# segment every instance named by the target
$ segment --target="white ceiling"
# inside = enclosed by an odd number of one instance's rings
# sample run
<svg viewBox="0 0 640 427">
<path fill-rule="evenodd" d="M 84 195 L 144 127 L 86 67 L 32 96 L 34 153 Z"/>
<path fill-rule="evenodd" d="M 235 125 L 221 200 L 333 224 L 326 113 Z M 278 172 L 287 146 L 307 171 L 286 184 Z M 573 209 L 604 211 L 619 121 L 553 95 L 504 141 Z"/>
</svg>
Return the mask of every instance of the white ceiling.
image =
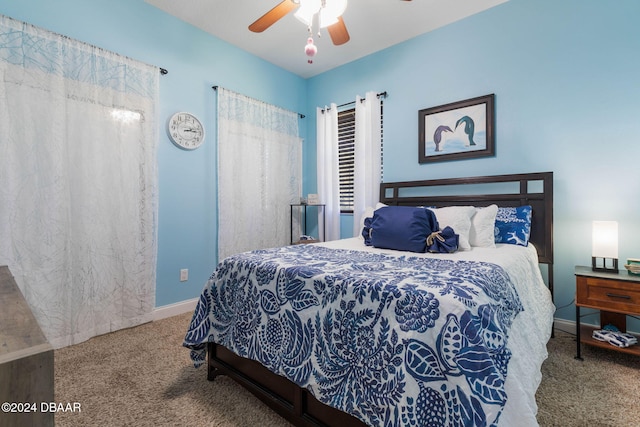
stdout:
<svg viewBox="0 0 640 427">
<path fill-rule="evenodd" d="M 401 42 L 500 4 L 509 0 L 350 0 L 343 17 L 351 38 L 349 42 L 340 46 L 334 46 L 326 30 L 322 30 L 319 38 L 314 34 L 315 43 L 319 51 L 310 65 L 304 51 L 308 33 L 307 28 L 290 13 L 262 33 L 254 33 L 248 30 L 249 25 L 282 0 L 144 0 L 148 3 L 219 38 L 304 78 L 308 78 Z"/>
</svg>

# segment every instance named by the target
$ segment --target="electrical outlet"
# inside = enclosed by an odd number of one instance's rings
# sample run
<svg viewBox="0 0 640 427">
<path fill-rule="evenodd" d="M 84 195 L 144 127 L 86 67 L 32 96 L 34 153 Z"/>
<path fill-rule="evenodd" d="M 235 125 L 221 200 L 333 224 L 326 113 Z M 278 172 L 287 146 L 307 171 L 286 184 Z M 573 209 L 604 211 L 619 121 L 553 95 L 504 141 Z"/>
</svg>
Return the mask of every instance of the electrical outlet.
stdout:
<svg viewBox="0 0 640 427">
<path fill-rule="evenodd" d="M 183 282 L 188 280 L 188 269 L 181 269 L 180 272 L 180 281 Z"/>
</svg>

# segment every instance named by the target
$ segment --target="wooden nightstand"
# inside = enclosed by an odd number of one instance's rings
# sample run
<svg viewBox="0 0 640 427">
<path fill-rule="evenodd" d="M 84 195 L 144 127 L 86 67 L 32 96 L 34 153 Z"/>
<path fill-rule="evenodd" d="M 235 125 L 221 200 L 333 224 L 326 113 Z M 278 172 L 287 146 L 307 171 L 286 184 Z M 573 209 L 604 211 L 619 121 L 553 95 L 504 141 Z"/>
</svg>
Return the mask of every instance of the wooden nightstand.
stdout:
<svg viewBox="0 0 640 427">
<path fill-rule="evenodd" d="M 614 325 L 621 331 L 626 332 L 626 315 L 640 315 L 640 276 L 631 275 L 622 269 L 619 274 L 592 271 L 591 267 L 575 266 L 576 284 L 576 340 L 577 344 L 576 358 L 581 360 L 581 343 L 631 354 L 640 355 L 640 343 L 626 348 L 618 348 L 606 342 L 602 342 L 592 338 L 592 331 L 597 329 L 590 325 L 580 325 L 580 308 L 582 307 L 600 310 L 600 329 L 608 324 Z"/>
</svg>

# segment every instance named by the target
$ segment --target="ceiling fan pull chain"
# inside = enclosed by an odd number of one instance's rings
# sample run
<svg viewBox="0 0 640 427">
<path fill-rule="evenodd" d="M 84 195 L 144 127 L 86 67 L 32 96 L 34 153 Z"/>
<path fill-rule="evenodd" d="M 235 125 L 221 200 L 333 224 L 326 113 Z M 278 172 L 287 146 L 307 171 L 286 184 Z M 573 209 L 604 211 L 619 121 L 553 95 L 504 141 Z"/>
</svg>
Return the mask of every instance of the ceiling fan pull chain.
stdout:
<svg viewBox="0 0 640 427">
<path fill-rule="evenodd" d="M 310 35 L 307 40 L 307 43 L 305 47 L 305 52 L 306 54 L 309 58 L 307 62 L 310 64 L 314 63 L 313 62 L 312 58 L 317 52 L 317 48 L 314 43 L 313 39 Z"/>
<path fill-rule="evenodd" d="M 313 63 L 312 57 L 313 58 L 317 52 L 317 47 L 314 43 L 313 36 L 313 22 L 312 24 L 308 26 L 308 36 L 307 43 L 305 46 L 305 53 L 308 57 L 307 63 L 311 64 Z"/>
</svg>

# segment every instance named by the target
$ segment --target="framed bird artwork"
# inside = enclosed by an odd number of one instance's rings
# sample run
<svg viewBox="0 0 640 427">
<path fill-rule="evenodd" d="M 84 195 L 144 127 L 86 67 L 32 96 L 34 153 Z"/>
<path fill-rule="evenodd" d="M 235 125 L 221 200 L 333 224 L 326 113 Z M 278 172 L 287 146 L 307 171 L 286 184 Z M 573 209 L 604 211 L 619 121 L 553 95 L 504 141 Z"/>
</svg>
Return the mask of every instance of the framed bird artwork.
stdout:
<svg viewBox="0 0 640 427">
<path fill-rule="evenodd" d="M 495 152 L 494 115 L 494 94 L 487 95 L 434 107 L 419 110 L 419 163 L 424 163 L 492 156 Z"/>
</svg>

